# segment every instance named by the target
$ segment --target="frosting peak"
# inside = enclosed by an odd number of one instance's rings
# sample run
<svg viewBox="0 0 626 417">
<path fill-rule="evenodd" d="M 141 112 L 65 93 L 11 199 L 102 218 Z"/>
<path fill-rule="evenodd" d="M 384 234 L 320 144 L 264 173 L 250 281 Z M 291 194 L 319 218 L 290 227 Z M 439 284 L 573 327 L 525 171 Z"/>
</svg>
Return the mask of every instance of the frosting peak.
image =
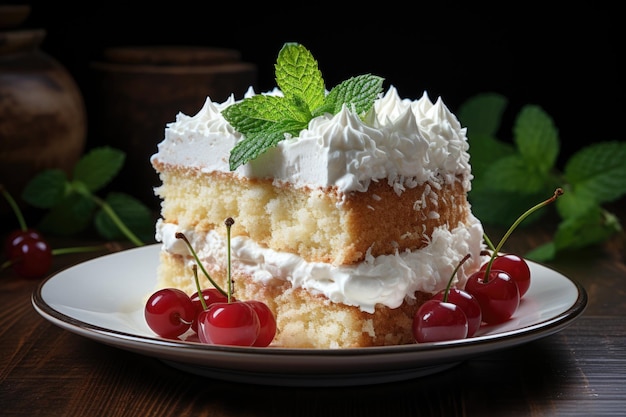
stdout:
<svg viewBox="0 0 626 417">
<path fill-rule="evenodd" d="M 398 190 L 428 181 L 438 176 L 447 181 L 455 181 L 460 177 L 466 190 L 470 189 L 471 179 L 466 131 L 440 98 L 433 104 L 425 92 L 419 100 L 402 99 L 392 85 L 378 100 L 363 119 L 345 106 L 335 115 L 327 114 L 314 118 L 298 137 L 288 137 L 254 160 L 236 169 L 235 175 L 260 178 L 272 178 L 279 182 L 288 182 L 297 187 L 310 186 L 333 187 L 342 192 L 367 190 L 370 181 L 386 180 Z M 228 161 L 231 149 L 243 138 L 222 116 L 221 111 L 237 101 L 231 96 L 222 103 L 215 103 L 208 98 L 200 111 L 194 117 L 178 113 L 175 121 L 166 126 L 164 140 L 159 144 L 157 153 L 151 157 L 167 164 L 191 166 L 206 172 L 230 172 Z M 255 95 L 254 90 L 250 87 L 245 96 Z M 276 89 L 265 94 L 282 94 Z"/>
</svg>

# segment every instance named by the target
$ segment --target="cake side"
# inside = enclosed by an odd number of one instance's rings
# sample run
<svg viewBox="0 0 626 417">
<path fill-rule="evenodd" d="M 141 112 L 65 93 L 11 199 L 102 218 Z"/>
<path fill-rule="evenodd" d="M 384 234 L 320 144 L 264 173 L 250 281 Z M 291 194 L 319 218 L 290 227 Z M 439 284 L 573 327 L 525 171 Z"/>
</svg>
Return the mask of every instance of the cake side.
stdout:
<svg viewBox="0 0 626 417">
<path fill-rule="evenodd" d="M 336 265 L 353 264 L 363 261 L 367 253 L 374 256 L 425 247 L 435 227 L 455 225 L 467 221 L 471 213 L 461 180 L 444 184 L 437 178 L 399 193 L 387 182 L 373 182 L 367 192 L 351 192 L 344 196 L 338 192 L 274 185 L 270 180 L 242 178 L 224 173 L 204 173 L 192 168 L 167 166 L 157 160 L 152 161 L 160 174 L 162 184 L 155 192 L 162 200 L 162 218 L 185 228 L 200 231 L 217 230 L 224 234 L 223 219 L 230 216 L 237 220 L 232 229 L 232 236 L 247 236 L 266 248 L 298 254 L 309 262 L 328 262 Z"/>
</svg>

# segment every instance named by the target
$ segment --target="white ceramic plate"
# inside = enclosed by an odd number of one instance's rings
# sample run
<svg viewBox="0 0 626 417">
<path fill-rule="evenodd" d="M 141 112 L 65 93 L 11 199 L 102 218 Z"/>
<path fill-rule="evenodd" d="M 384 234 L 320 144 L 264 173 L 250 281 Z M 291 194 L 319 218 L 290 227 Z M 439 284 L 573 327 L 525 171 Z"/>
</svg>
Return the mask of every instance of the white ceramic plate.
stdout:
<svg viewBox="0 0 626 417">
<path fill-rule="evenodd" d="M 587 301 L 587 294 L 582 287 L 561 274 L 538 264 L 530 262 L 532 281 L 529 289 L 511 320 L 501 325 L 482 327 L 474 338 L 454 341 L 396 346 L 347 349 L 304 349 L 239 347 L 207 345 L 190 341 L 168 340 L 155 336 L 144 321 L 143 310 L 145 300 L 155 287 L 159 245 L 150 245 L 100 257 L 66 269 L 44 280 L 33 294 L 32 303 L 37 312 L 54 324 L 69 331 L 112 346 L 157 358 L 174 367 L 192 373 L 224 380 L 259 384 L 301 386 L 335 386 L 360 385 L 403 380 L 427 375 L 447 369 L 471 357 L 514 346 L 553 334 L 568 326 L 584 311 Z"/>
</svg>

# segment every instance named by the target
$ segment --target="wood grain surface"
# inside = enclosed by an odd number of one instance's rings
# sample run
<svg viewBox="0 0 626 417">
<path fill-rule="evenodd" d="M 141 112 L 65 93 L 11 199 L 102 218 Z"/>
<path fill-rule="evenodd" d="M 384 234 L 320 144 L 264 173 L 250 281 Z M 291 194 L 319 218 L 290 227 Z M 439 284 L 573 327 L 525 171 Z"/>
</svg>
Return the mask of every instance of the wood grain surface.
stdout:
<svg viewBox="0 0 626 417">
<path fill-rule="evenodd" d="M 604 245 L 561 255 L 546 265 L 582 284 L 589 296 L 587 310 L 572 325 L 557 333 L 523 345 L 467 360 L 448 370 L 429 376 L 401 382 L 353 387 L 308 388 L 260 386 L 220 381 L 189 374 L 175 369 L 156 359 L 107 346 L 61 329 L 42 318 L 32 307 L 30 298 L 40 281 L 20 279 L 9 270 L 0 271 L 0 416 L 287 416 L 291 417 L 320 416 L 601 416 L 625 415 L 626 407 L 626 290 L 625 237 L 622 233 Z M 515 231 L 506 246 L 508 251 L 521 253 L 550 238 L 551 226 L 540 224 Z M 56 256 L 53 268 L 56 271 L 99 255 L 94 254 Z M 51 242 L 53 246 L 90 245 L 93 241 L 65 239 Z M 624 223 L 625 205 L 617 205 Z"/>
</svg>

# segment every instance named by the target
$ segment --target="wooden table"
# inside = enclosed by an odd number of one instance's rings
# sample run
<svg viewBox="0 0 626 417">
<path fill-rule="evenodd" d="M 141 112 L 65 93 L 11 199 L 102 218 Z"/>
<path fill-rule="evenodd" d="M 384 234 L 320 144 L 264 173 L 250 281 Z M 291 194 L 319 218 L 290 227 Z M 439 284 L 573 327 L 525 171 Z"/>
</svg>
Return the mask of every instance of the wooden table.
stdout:
<svg viewBox="0 0 626 417">
<path fill-rule="evenodd" d="M 59 328 L 38 315 L 32 307 L 30 297 L 41 281 L 20 279 L 7 269 L 0 274 L 0 415 L 5 416 L 300 416 L 570 416 L 614 416 L 626 414 L 626 238 L 623 234 L 600 246 L 564 255 L 546 265 L 581 283 L 588 293 L 588 305 L 583 315 L 563 331 L 529 343 L 468 360 L 448 370 L 429 376 L 407 381 L 356 387 L 300 388 L 260 386 L 215 380 L 182 372 L 156 359 L 107 346 Z M 511 252 L 522 253 L 549 238 L 552 227 L 543 224 L 517 230 L 504 247 Z M 56 256 L 53 268 L 56 271 L 98 255 L 88 254 Z M 93 244 L 92 240 L 52 240 L 52 246 Z M 621 218 L 625 224 L 624 204 L 620 204 Z"/>
</svg>

